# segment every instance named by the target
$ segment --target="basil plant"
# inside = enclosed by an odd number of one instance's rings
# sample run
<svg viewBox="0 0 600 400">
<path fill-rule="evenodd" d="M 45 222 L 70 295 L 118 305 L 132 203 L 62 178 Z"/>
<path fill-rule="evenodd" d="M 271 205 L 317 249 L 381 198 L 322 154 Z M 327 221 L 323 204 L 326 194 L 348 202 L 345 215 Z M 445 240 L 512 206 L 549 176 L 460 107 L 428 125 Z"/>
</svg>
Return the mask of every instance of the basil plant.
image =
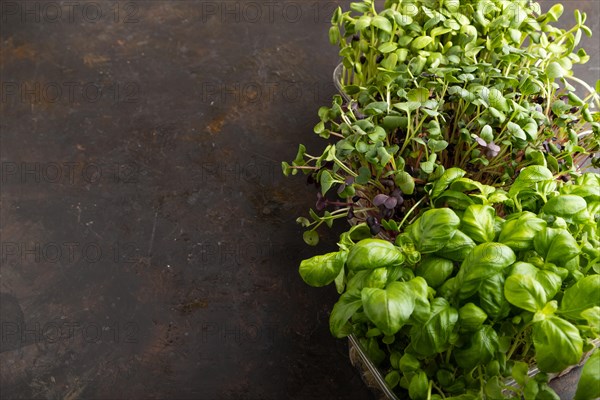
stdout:
<svg viewBox="0 0 600 400">
<path fill-rule="evenodd" d="M 338 251 L 304 260 L 299 268 L 302 278 L 312 286 L 335 285 L 340 296 L 330 315 L 330 332 L 339 339 L 354 333 L 371 359 L 385 375 L 386 382 L 403 399 L 559 399 L 548 383 L 549 376 L 579 363 L 600 337 L 600 176 L 589 172 L 567 182 L 555 178 L 548 168 L 532 165 L 522 171 L 509 192 L 499 189 L 491 191 L 483 187 L 473 190 L 473 183 L 457 174 L 439 186 L 436 199 L 460 192 L 465 200 L 455 202 L 452 207 L 436 207 L 434 202 L 400 231 L 393 242 L 375 237 L 366 223 L 356 225 L 340 236 Z M 599 360 L 595 353 L 585 365 L 577 398 L 594 398 L 600 396 L 600 376 L 592 370 Z M 541 372 L 533 377 L 526 373 L 534 364 Z"/>
</svg>

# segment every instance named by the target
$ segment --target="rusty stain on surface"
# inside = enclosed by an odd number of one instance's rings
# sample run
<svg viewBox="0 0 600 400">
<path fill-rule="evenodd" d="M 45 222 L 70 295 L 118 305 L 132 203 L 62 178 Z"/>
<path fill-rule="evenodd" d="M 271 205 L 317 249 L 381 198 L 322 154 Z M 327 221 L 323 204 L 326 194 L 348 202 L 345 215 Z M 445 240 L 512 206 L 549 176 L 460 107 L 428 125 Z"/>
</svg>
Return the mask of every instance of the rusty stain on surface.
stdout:
<svg viewBox="0 0 600 400">
<path fill-rule="evenodd" d="M 209 133 L 214 134 L 220 133 L 222 129 L 225 122 L 226 116 L 222 115 L 215 118 L 207 125 L 207 129 Z"/>
<path fill-rule="evenodd" d="M 12 58 L 19 60 L 29 60 L 33 61 L 36 60 L 36 52 L 34 48 L 31 44 L 27 43 L 15 45 L 13 37 L 11 37 L 3 42 L 3 46 L 0 46 L 0 62 L 3 63 L 10 60 Z"/>
<path fill-rule="evenodd" d="M 93 67 L 97 65 L 97 64 L 101 65 L 106 63 L 106 62 L 110 60 L 110 58 L 102 55 L 92 54 L 87 54 L 83 56 L 83 63 L 89 67 Z"/>
</svg>

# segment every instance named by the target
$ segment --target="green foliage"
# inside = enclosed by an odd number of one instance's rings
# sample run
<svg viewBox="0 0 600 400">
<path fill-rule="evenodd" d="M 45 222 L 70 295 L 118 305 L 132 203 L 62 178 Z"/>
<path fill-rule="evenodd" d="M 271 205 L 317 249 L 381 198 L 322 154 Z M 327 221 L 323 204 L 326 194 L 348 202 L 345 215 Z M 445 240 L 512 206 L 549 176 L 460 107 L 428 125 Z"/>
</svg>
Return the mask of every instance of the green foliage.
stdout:
<svg viewBox="0 0 600 400">
<path fill-rule="evenodd" d="M 301 144 L 293 161 L 281 163 L 284 176 L 304 173 L 316 189 L 316 208 L 297 220 L 306 230 L 303 240 L 310 245 L 318 244 L 317 228 L 347 217 L 354 226 L 340 236 L 338 251 L 302 261 L 299 274 L 311 286 L 335 285 L 340 297 L 330 314 L 330 331 L 337 338 L 355 334 L 372 361 L 383 371 L 386 383 L 405 399 L 557 399 L 547 382 L 548 374 L 578 363 L 600 331 L 600 174 L 584 173 L 583 162 L 600 149 L 599 81 L 594 89 L 573 75 L 573 65 L 586 63 L 590 57 L 578 47 L 582 34 L 591 34 L 584 13 L 575 12 L 575 26 L 567 30 L 554 26 L 564 10 L 559 4 L 542 14 L 538 4 L 525 0 L 387 0 L 380 11 L 373 0 L 353 2 L 349 11 L 335 10 L 328 39 L 338 46 L 342 61 L 338 81 L 342 94 L 334 96 L 331 106 L 320 107 L 314 132 L 328 142 L 321 155 L 310 155 Z M 597 351 L 583 371 L 577 399 L 598 395 Z M 543 372 L 533 379 L 526 373 L 533 362 Z M 506 386 L 511 377 L 517 386 Z M 597 156 L 590 165 L 599 166 Z"/>
<path fill-rule="evenodd" d="M 330 316 L 331 331 L 337 338 L 353 334 L 361 338 L 366 352 L 382 370 L 389 385 L 401 395 L 414 399 L 433 397 L 500 399 L 512 396 L 534 399 L 557 398 L 547 383 L 547 373 L 559 372 L 569 366 L 579 363 L 591 340 L 600 338 L 600 278 L 596 254 L 581 251 L 582 243 L 597 242 L 600 220 L 589 209 L 595 206 L 595 196 L 563 195 L 582 191 L 595 175 L 567 182 L 553 180 L 545 167 L 530 170 L 524 170 L 519 190 L 513 190 L 500 209 L 502 217 L 498 217 L 493 207 L 482 205 L 458 212 L 447 208 L 433 208 L 423 212 L 397 236 L 395 243 L 380 239 L 340 240 L 340 251 L 305 260 L 301 267 L 301 275 L 309 284 L 322 285 L 344 273 L 347 285 Z M 527 210 L 520 210 L 515 200 L 523 197 L 524 192 L 534 199 Z M 535 363 L 543 373 L 534 379 L 526 375 L 529 363 Z M 465 195 L 473 199 L 487 192 L 484 187 Z M 557 216 L 551 211 L 560 203 L 559 210 L 573 210 Z M 455 182 L 444 187 L 463 185 L 477 185 L 469 181 Z M 415 253 L 423 255 L 411 264 L 408 254 Z M 356 236 L 366 225 L 350 229 L 352 235 Z M 584 378 L 593 383 L 595 378 L 589 369 Z M 511 376 L 518 386 L 504 386 Z M 592 389 L 580 389 L 580 399 Z M 567 222 L 567 215 L 582 215 Z"/>
</svg>

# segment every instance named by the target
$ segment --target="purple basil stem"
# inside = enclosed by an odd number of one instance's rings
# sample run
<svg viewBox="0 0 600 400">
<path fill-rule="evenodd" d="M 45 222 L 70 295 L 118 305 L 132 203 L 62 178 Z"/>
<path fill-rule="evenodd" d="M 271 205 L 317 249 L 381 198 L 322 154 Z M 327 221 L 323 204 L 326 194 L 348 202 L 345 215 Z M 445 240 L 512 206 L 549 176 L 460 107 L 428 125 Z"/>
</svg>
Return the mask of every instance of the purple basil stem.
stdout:
<svg viewBox="0 0 600 400">
<path fill-rule="evenodd" d="M 317 192 L 317 199 L 316 206 L 315 206 L 318 211 L 320 211 L 326 208 L 327 204 L 327 200 L 324 198 L 320 192 Z"/>
</svg>

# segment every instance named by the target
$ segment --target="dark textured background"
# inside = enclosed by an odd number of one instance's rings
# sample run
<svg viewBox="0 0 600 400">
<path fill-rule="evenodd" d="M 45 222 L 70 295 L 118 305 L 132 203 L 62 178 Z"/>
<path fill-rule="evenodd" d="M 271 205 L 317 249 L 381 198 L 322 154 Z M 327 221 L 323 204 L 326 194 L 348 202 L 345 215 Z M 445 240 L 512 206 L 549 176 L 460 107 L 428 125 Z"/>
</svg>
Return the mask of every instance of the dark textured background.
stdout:
<svg viewBox="0 0 600 400">
<path fill-rule="evenodd" d="M 300 141 L 316 153 L 323 145 L 312 133 L 318 107 L 328 103 L 335 91 L 330 77 L 337 62 L 336 49 L 328 44 L 327 34 L 331 12 L 339 4 L 347 8 L 349 1 L 77 1 L 2 1 L 0 5 L 1 155 L 0 227 L 2 250 L 0 273 L 0 384 L 2 398 L 257 399 L 368 399 L 372 397 L 348 361 L 346 342 L 329 337 L 328 316 L 336 295 L 332 288 L 308 288 L 297 275 L 299 260 L 333 248 L 336 235 L 329 233 L 317 250 L 304 245 L 294 219 L 305 213 L 315 200 L 302 179 L 280 177 L 280 161 L 292 159 Z M 592 61 L 577 71 L 591 84 L 600 76 L 597 41 L 585 39 Z M 599 32 L 599 1 L 565 2 L 566 7 L 587 10 L 592 30 Z"/>
</svg>

